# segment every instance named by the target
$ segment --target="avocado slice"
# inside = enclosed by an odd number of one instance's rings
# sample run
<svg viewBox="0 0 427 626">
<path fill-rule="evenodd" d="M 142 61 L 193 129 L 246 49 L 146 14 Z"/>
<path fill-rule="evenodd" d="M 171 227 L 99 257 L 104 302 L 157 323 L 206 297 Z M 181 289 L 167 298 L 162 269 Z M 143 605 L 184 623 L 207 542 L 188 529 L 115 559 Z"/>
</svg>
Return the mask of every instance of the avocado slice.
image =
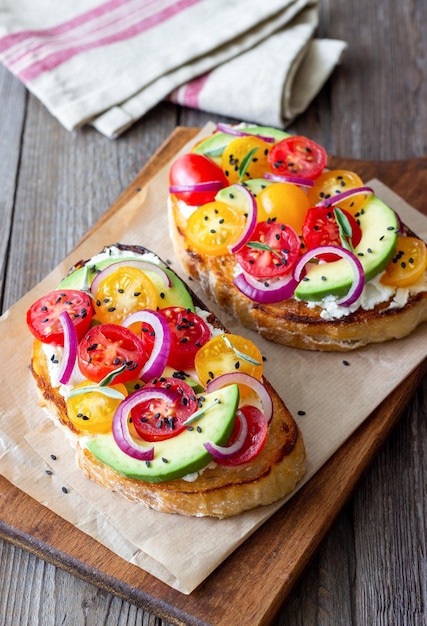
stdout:
<svg viewBox="0 0 427 626">
<path fill-rule="evenodd" d="M 118 472 L 130 478 L 150 482 L 159 482 L 178 479 L 190 473 L 196 472 L 208 465 L 212 458 L 205 448 L 203 444 L 209 441 L 214 442 L 219 445 L 225 445 L 228 441 L 233 430 L 236 412 L 239 400 L 239 392 L 237 384 L 232 384 L 215 392 L 204 394 L 206 410 L 199 419 L 190 424 L 188 428 L 176 436 L 166 440 L 147 444 L 148 448 L 154 445 L 155 451 L 154 459 L 148 463 L 134 459 L 121 451 L 115 442 L 112 434 L 99 435 L 87 441 L 87 447 L 95 457 Z M 220 403 L 214 403 L 215 399 L 219 399 Z"/>
<path fill-rule="evenodd" d="M 175 273 L 162 265 L 162 269 L 167 273 L 171 280 L 171 287 L 166 287 L 159 276 L 155 271 L 151 272 L 144 269 L 144 273 L 151 279 L 156 288 L 157 292 L 163 294 L 160 301 L 163 308 L 174 306 L 179 306 L 194 311 L 194 304 L 192 298 L 185 285 Z M 58 289 L 83 289 L 85 278 L 85 267 L 81 267 L 76 270 L 64 278 L 59 284 Z M 111 257 L 98 262 L 95 267 L 88 265 L 87 279 L 90 283 L 95 276 L 97 272 L 116 262 L 129 260 L 136 261 L 139 257 L 131 256 L 129 257 Z"/>
<path fill-rule="evenodd" d="M 230 206 L 234 206 L 242 211 L 245 211 L 247 201 L 245 196 L 243 194 L 239 194 L 238 190 L 235 185 L 225 187 L 218 191 L 214 200 L 222 202 Z M 255 197 L 268 186 L 273 182 L 262 178 L 257 178 L 255 179 L 250 179 L 242 183 L 252 194 Z"/>
<path fill-rule="evenodd" d="M 217 164 L 221 165 L 221 157 L 226 147 L 232 141 L 238 137 L 228 133 L 220 132 L 216 132 L 200 142 L 192 150 L 192 152 L 204 155 L 214 160 Z M 256 134 L 273 138 L 277 142 L 285 138 L 291 136 L 284 131 L 267 126 L 255 126 L 242 127 L 242 131 L 252 134 Z"/>
<path fill-rule="evenodd" d="M 354 251 L 361 263 L 365 274 L 365 283 L 384 270 L 392 257 L 396 246 L 399 229 L 398 220 L 395 212 L 377 197 L 372 194 L 363 204 L 357 216 L 362 230 L 362 238 Z M 341 259 L 335 262 L 327 263 L 312 264 L 308 270 L 306 277 L 300 282 L 295 291 L 295 297 L 300 300 L 307 301 L 319 301 L 329 295 L 343 296 L 348 292 L 353 281 L 353 273 L 349 263 L 345 260 Z"/>
</svg>

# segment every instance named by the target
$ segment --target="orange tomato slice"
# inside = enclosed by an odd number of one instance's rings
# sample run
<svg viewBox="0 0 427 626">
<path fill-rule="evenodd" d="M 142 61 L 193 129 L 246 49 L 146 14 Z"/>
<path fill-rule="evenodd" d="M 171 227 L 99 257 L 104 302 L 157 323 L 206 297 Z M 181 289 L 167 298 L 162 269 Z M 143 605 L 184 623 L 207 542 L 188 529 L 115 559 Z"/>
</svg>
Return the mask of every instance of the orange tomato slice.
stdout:
<svg viewBox="0 0 427 626">
<path fill-rule="evenodd" d="M 385 272 L 380 281 L 386 285 L 398 287 L 404 287 L 409 286 L 417 281 L 425 271 L 427 267 L 427 248 L 425 243 L 416 237 L 399 235 L 397 242 L 396 251 Z"/>
</svg>

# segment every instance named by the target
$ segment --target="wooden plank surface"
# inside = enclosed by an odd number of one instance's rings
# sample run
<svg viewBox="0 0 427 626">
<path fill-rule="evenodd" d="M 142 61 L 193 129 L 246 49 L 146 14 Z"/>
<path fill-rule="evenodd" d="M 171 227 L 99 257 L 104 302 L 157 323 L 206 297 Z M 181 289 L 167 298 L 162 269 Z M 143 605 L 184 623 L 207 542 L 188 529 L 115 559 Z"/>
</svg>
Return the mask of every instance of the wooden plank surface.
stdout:
<svg viewBox="0 0 427 626">
<path fill-rule="evenodd" d="M 360 478 L 378 452 L 427 371 L 427 361 L 403 383 L 308 484 L 266 524 L 246 542 L 194 592 L 188 597 L 169 588 L 141 570 L 125 562 L 12 486 L 5 479 L 0 480 L 1 490 L 8 504 L 0 516 L 0 534 L 8 540 L 110 592 L 115 593 L 165 619 L 178 624 L 212 624 L 222 626 L 242 620 L 255 626 L 272 623 L 285 599 L 298 579 Z M 423 159 L 382 164 L 335 159 L 330 160 L 331 167 L 350 167 L 361 173 L 365 179 L 378 175 L 385 183 L 394 183 L 398 171 L 400 192 L 409 200 L 416 201 L 427 182 L 427 161 Z M 138 189 L 194 135 L 197 129 L 178 128 L 95 226 L 100 224 L 131 201 Z M 271 583 L 266 588 L 263 575 L 268 570 Z M 224 603 L 229 609 L 224 612 Z"/>
<path fill-rule="evenodd" d="M 201 126 L 208 120 L 232 121 L 211 114 L 160 104 L 119 140 L 111 142 L 88 129 L 74 133 L 65 132 L 36 99 L 28 95 L 17 80 L 0 67 L 0 273 L 2 310 L 7 309 L 62 259 L 131 182 L 150 156 L 177 125 Z M 275 626 L 374 624 L 378 626 L 422 625 L 426 623 L 427 592 L 426 501 L 427 381 L 424 381 L 309 563 L 276 617 Z M 403 2 L 360 0 L 351 4 L 346 0 L 320 0 L 319 36 L 342 38 L 350 44 L 341 64 L 314 102 L 290 127 L 290 132 L 308 135 L 323 144 L 329 153 L 361 159 L 391 160 L 425 156 L 427 143 L 427 39 L 424 32 L 427 21 L 427 3 L 423 0 Z M 8 541 L 0 541 L 0 623 L 5 626 L 18 624 L 88 626 L 124 624 L 131 626 L 166 626 L 166 621 L 23 550 Z M 56 241 L 47 240 L 40 223 L 49 226 Z M 399 172 L 390 185 L 399 192 Z M 422 189 L 417 201 L 424 204 L 425 193 Z M 1 507 L 5 502 L 0 488 Z"/>
</svg>

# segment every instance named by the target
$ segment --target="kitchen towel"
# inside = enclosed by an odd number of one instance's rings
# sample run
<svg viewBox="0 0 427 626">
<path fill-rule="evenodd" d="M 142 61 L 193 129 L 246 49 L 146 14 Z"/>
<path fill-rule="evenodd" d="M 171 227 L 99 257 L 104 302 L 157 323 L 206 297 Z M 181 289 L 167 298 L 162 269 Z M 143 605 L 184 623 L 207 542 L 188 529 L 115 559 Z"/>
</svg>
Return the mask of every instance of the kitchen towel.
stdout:
<svg viewBox="0 0 427 626">
<path fill-rule="evenodd" d="M 318 3 L 312 0 L 151 0 L 75 0 L 71 3 L 52 0 L 0 0 L 0 61 L 23 82 L 26 86 L 69 131 L 90 123 L 107 137 L 117 137 L 159 102 L 165 99 L 236 119 L 284 127 L 311 102 L 339 61 L 346 45 L 343 41 L 314 39 L 318 18 Z"/>
</svg>

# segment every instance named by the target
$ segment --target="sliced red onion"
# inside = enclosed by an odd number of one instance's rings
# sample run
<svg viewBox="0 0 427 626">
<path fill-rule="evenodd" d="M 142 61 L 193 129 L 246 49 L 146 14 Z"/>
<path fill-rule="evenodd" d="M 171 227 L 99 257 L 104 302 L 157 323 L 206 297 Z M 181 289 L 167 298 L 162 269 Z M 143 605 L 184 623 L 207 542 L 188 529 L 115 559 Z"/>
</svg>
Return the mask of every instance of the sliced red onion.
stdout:
<svg viewBox="0 0 427 626">
<path fill-rule="evenodd" d="M 129 456 L 138 460 L 149 461 L 154 458 L 154 446 L 147 447 L 138 444 L 133 438 L 129 431 L 128 416 L 132 409 L 142 401 L 153 400 L 161 400 L 170 403 L 174 402 L 177 397 L 176 392 L 160 388 L 149 388 L 143 387 L 130 395 L 122 402 L 119 405 L 114 415 L 112 425 L 112 432 L 115 442 L 122 451 Z"/>
<path fill-rule="evenodd" d="M 59 382 L 62 384 L 66 384 L 69 382 L 77 357 L 78 341 L 75 327 L 68 312 L 66 311 L 62 311 L 59 316 L 59 320 L 63 329 L 64 337 L 64 349 L 59 374 Z"/>
<path fill-rule="evenodd" d="M 339 204 L 343 200 L 350 198 L 357 195 L 364 194 L 368 194 L 370 195 L 374 193 L 374 191 L 371 187 L 365 186 L 354 188 L 329 197 L 324 199 L 316 204 L 316 206 L 325 206 L 327 207 L 332 205 Z"/>
<path fill-rule="evenodd" d="M 248 374 L 241 372 L 232 372 L 221 375 L 209 382 L 206 388 L 206 392 L 216 391 L 225 386 L 231 384 L 240 384 L 245 385 L 253 389 L 258 396 L 262 404 L 264 416 L 266 417 L 268 423 L 271 421 L 273 413 L 273 405 L 271 397 L 265 386 L 256 378 Z"/>
<path fill-rule="evenodd" d="M 270 143 L 275 143 L 276 140 L 272 137 L 253 133 L 245 131 L 244 128 L 238 128 L 228 125 L 229 124 L 218 123 L 216 128 L 219 132 L 223 132 L 237 137 L 253 136 L 263 140 L 264 141 Z"/>
<path fill-rule="evenodd" d="M 256 201 L 252 193 L 243 185 L 237 183 L 230 186 L 230 190 L 235 189 L 237 193 L 240 193 L 244 195 L 247 202 L 245 214 L 247 214 L 246 224 L 238 240 L 234 244 L 229 246 L 229 250 L 231 254 L 235 254 L 250 238 L 257 224 L 257 206 Z"/>
<path fill-rule="evenodd" d="M 169 327 L 166 321 L 161 315 L 154 311 L 146 309 L 134 312 L 122 322 L 122 326 L 129 327 L 132 323 L 140 322 L 148 324 L 152 327 L 155 334 L 153 349 L 149 358 L 138 376 L 145 382 L 157 377 L 161 376 L 165 368 L 169 357 L 171 342 L 171 335 Z"/>
<path fill-rule="evenodd" d="M 281 278 L 270 280 L 259 281 L 250 275 L 242 270 L 233 281 L 234 285 L 245 295 L 253 301 L 263 304 L 270 304 L 279 302 L 287 299 L 293 296 L 296 287 L 299 283 L 294 278 L 292 274 L 288 274 Z"/>
<path fill-rule="evenodd" d="M 396 211 L 394 211 L 398 224 L 399 233 L 402 234 L 404 234 L 405 230 L 405 225 L 400 216 Z"/>
<path fill-rule="evenodd" d="M 176 193 L 193 192 L 200 192 L 219 191 L 224 186 L 223 182 L 219 181 L 208 181 L 187 185 L 171 185 L 169 188 L 169 192 L 172 194 Z"/>
<path fill-rule="evenodd" d="M 122 267 L 133 267 L 141 270 L 142 271 L 148 271 L 156 273 L 162 280 L 166 288 L 167 287 L 171 287 L 172 283 L 170 277 L 162 267 L 154 263 L 140 259 L 129 259 L 115 262 L 100 271 L 94 278 L 90 287 L 91 295 L 95 295 L 101 282 L 111 274 Z"/>
<path fill-rule="evenodd" d="M 299 186 L 310 187 L 314 186 L 314 181 L 310 179 L 296 176 L 288 176 L 271 173 L 264 173 L 264 179 L 276 182 L 291 183 Z"/>
<path fill-rule="evenodd" d="M 334 254 L 348 261 L 353 272 L 353 282 L 347 294 L 336 301 L 336 303 L 342 306 L 349 306 L 355 302 L 363 291 L 364 283 L 364 272 L 362 264 L 354 253 L 341 246 L 329 245 L 317 247 L 305 253 L 298 261 L 294 269 L 294 277 L 296 281 L 300 280 L 304 269 L 307 263 L 321 255 L 328 253 Z"/>
<path fill-rule="evenodd" d="M 237 437 L 233 444 L 227 447 L 218 445 L 213 442 L 208 442 L 204 443 L 204 446 L 214 459 L 221 460 L 227 459 L 241 450 L 245 442 L 248 432 L 248 426 L 246 418 L 243 413 L 244 412 L 238 410 L 236 413 L 236 417 L 239 421 L 239 432 Z"/>
</svg>

